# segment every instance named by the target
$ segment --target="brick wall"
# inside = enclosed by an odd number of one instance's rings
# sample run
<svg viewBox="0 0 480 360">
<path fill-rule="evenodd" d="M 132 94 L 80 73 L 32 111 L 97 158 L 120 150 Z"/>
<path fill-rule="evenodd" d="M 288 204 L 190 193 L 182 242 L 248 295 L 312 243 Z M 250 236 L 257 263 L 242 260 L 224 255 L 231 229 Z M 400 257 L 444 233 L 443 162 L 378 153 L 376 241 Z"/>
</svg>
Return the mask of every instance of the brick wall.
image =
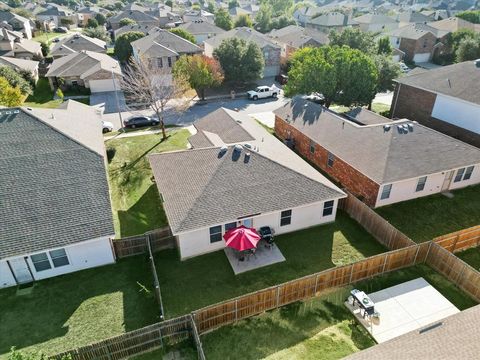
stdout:
<svg viewBox="0 0 480 360">
<path fill-rule="evenodd" d="M 311 141 L 307 136 L 279 117 L 275 115 L 275 133 L 280 139 L 284 140 L 288 138 L 295 140 L 295 151 L 326 173 L 343 187 L 361 199 L 370 206 L 375 206 L 376 201 L 379 189 L 379 185 L 340 159 L 335 157 L 333 167 L 327 167 L 328 151 L 319 144 L 314 144 L 315 150 L 312 154 L 310 150 Z"/>
<path fill-rule="evenodd" d="M 427 33 L 419 39 L 415 40 L 411 39 L 402 38 L 400 42 L 399 49 L 405 53 L 405 59 L 409 61 L 413 61 L 414 54 L 428 53 L 432 54 L 434 46 L 437 42 L 437 38 L 431 33 Z"/>
<path fill-rule="evenodd" d="M 436 98 L 436 94 L 420 89 L 406 85 L 397 83 L 394 94 L 391 107 L 391 118 L 407 118 L 421 123 L 430 119 Z"/>
</svg>

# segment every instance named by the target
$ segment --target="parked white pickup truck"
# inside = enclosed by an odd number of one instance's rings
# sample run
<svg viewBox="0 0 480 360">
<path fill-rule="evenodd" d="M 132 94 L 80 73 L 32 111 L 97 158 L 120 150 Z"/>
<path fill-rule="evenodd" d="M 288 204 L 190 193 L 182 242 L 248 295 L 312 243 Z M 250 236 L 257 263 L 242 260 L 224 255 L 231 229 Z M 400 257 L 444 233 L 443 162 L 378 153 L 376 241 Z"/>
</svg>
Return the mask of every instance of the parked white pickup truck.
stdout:
<svg viewBox="0 0 480 360">
<path fill-rule="evenodd" d="M 278 88 L 274 85 L 270 86 L 272 87 L 266 86 L 260 86 L 258 87 L 254 90 L 248 91 L 248 98 L 254 100 L 271 97 L 276 98 L 280 92 L 280 89 Z"/>
</svg>

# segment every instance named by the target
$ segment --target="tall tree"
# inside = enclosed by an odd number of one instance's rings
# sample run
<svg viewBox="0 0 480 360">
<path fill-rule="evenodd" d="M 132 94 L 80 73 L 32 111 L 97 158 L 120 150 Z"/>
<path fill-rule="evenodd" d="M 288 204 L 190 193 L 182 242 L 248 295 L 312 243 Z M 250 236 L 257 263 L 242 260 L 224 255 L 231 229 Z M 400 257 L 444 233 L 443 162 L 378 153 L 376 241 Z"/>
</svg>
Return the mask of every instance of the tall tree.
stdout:
<svg viewBox="0 0 480 360">
<path fill-rule="evenodd" d="M 242 15 L 238 16 L 234 24 L 234 27 L 247 27 L 252 28 L 253 26 L 253 24 L 249 16 L 247 15 Z"/>
<path fill-rule="evenodd" d="M 187 102 L 181 99 L 188 86 L 185 77 L 176 77 L 172 79 L 171 73 L 164 68 L 160 68 L 147 61 L 140 61 L 132 58 L 125 69 L 124 74 L 121 80 L 121 86 L 125 93 L 127 98 L 133 100 L 132 102 L 147 104 L 156 115 L 159 121 L 162 132 L 162 140 L 167 138 L 165 126 L 165 115 L 167 108 L 169 102 L 178 109 L 182 109 L 187 106 Z M 170 101 L 175 99 L 175 102 Z"/>
<path fill-rule="evenodd" d="M 401 72 L 398 63 L 393 62 L 390 56 L 382 54 L 383 55 L 376 55 L 373 57 L 378 74 L 378 76 L 376 92 L 383 92 L 390 91 L 394 90 L 394 84 L 393 80 L 399 76 Z"/>
<path fill-rule="evenodd" d="M 377 54 L 383 54 L 388 55 L 392 54 L 393 49 L 392 48 L 389 37 L 385 36 L 385 37 L 380 38 L 377 43 Z"/>
<path fill-rule="evenodd" d="M 207 7 L 207 11 L 213 14 L 215 13 L 215 6 L 213 2 L 209 1 Z"/>
<path fill-rule="evenodd" d="M 229 80 L 237 82 L 253 80 L 260 78 L 262 75 L 264 67 L 264 62 L 263 55 L 258 45 L 253 42 L 246 42 L 245 40 L 237 38 L 224 39 L 219 47 L 215 49 L 213 55 L 220 63 L 225 75 L 226 80 Z"/>
<path fill-rule="evenodd" d="M 237 7 L 239 7 L 240 6 L 238 1 L 236 0 L 230 0 L 228 3 L 228 8 L 231 9 Z"/>
<path fill-rule="evenodd" d="M 272 6 L 274 15 L 277 16 L 285 14 L 290 14 L 293 8 L 294 1 L 292 0 L 269 0 L 269 2 Z"/>
<path fill-rule="evenodd" d="M 181 28 L 173 28 L 169 30 L 170 32 L 175 34 L 195 44 L 196 43 L 195 38 L 191 33 Z"/>
<path fill-rule="evenodd" d="M 225 9 L 221 8 L 219 8 L 216 12 L 214 21 L 215 25 L 227 31 L 231 29 L 232 29 L 233 25 L 232 19 L 230 15 Z"/>
<path fill-rule="evenodd" d="M 85 28 L 83 32 L 83 34 L 84 34 L 90 37 L 99 39 L 104 41 L 109 42 L 111 39 L 109 35 L 104 26 L 99 26 L 95 28 Z"/>
<path fill-rule="evenodd" d="M 468 10 L 470 11 L 466 11 L 459 13 L 456 14 L 456 17 L 463 19 L 472 23 L 479 24 L 480 24 L 480 10 Z"/>
<path fill-rule="evenodd" d="M 6 79 L 0 76 L 0 105 L 8 107 L 13 107 L 18 106 L 22 103 L 23 99 L 23 95 L 19 87 L 12 87 Z"/>
<path fill-rule="evenodd" d="M 102 14 L 101 13 L 97 13 L 95 16 L 95 20 L 96 20 L 98 24 L 102 26 L 105 25 L 106 21 L 106 17 Z"/>
<path fill-rule="evenodd" d="M 205 90 L 214 87 L 219 86 L 222 82 L 224 78 L 224 74 L 219 62 L 215 59 L 210 58 L 203 55 L 186 56 L 184 55 L 175 63 L 173 71 L 174 77 L 178 79 L 186 78 L 191 88 L 195 90 L 199 98 L 205 101 Z"/>
<path fill-rule="evenodd" d="M 265 2 L 263 3 L 262 3 L 257 13 L 255 18 L 256 24 L 255 28 L 259 31 L 263 33 L 265 33 L 271 30 L 272 14 L 273 12 L 272 7 L 269 3 Z"/>
<path fill-rule="evenodd" d="M 131 31 L 133 32 L 127 32 L 122 34 L 116 39 L 114 49 L 114 53 L 117 58 L 122 62 L 127 62 L 132 55 L 133 51 L 131 44 L 132 42 L 141 38 L 145 36 L 142 32 L 137 32 Z"/>
<path fill-rule="evenodd" d="M 473 38 L 466 38 L 460 41 L 460 43 L 456 52 L 456 62 L 460 62 L 479 59 L 480 57 L 480 36 L 476 36 Z"/>
<path fill-rule="evenodd" d="M 130 18 L 124 18 L 120 20 L 119 24 L 121 27 L 129 25 L 135 25 L 137 24 L 136 21 Z"/>
<path fill-rule="evenodd" d="M 272 20 L 271 27 L 271 29 L 281 29 L 287 26 L 292 25 L 296 25 L 296 21 L 293 18 L 293 17 L 285 15 L 280 15 L 282 16 L 276 17 Z"/>
<path fill-rule="evenodd" d="M 8 66 L 0 66 L 0 77 L 8 81 L 9 85 L 14 88 L 19 88 L 22 94 L 26 95 L 32 93 L 32 86 L 29 81 L 24 78 L 21 73 Z"/>
<path fill-rule="evenodd" d="M 357 49 L 365 53 L 370 54 L 375 53 L 375 48 L 376 46 L 374 34 L 370 32 L 365 32 L 357 28 L 347 28 L 340 32 L 332 30 L 329 34 L 330 45 L 334 46 L 335 45 L 341 46 L 345 45 L 353 49 Z"/>
<path fill-rule="evenodd" d="M 309 94 L 313 92 L 320 92 L 325 98 L 325 103 L 328 108 L 334 102 L 347 106 L 358 105 L 368 105 L 374 98 L 377 86 L 378 73 L 374 63 L 370 57 L 358 50 L 345 47 L 329 46 L 318 48 L 306 48 L 297 51 L 292 58 L 290 71 L 288 72 L 289 80 L 284 89 L 287 96 L 298 94 Z"/>
<path fill-rule="evenodd" d="M 99 26 L 99 25 L 98 21 L 94 18 L 89 18 L 87 21 L 87 25 L 85 25 L 89 28 L 95 28 Z"/>
</svg>

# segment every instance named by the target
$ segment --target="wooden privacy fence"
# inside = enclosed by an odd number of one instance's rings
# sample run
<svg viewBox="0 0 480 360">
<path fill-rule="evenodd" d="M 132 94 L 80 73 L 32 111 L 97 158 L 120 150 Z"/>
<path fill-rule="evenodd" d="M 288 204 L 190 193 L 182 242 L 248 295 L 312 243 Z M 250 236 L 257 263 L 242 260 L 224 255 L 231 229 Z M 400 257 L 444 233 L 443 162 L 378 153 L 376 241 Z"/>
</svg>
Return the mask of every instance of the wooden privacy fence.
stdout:
<svg viewBox="0 0 480 360">
<path fill-rule="evenodd" d="M 62 357 L 70 355 L 73 360 L 116 360 L 125 358 L 145 352 L 177 343 L 188 339 L 192 336 L 193 324 L 191 315 L 186 315 L 181 317 L 155 324 L 114 337 L 102 341 L 91 345 L 85 346 L 59 354 L 50 357 L 50 359 L 61 360 Z"/>
<path fill-rule="evenodd" d="M 160 314 L 160 320 L 164 320 L 164 313 L 163 304 L 158 276 L 154 259 L 153 254 L 151 243 L 151 235 L 147 234 L 146 237 L 146 241 L 149 258 L 149 261 L 153 278 L 153 283 L 156 301 L 159 306 Z"/>
<path fill-rule="evenodd" d="M 347 192 L 348 197 L 340 200 L 339 204 L 339 208 L 345 211 L 362 226 L 379 242 L 391 250 L 399 249 L 415 245 L 416 243 L 407 236 L 401 232 L 364 203 L 351 194 Z"/>
<path fill-rule="evenodd" d="M 437 237 L 433 239 L 434 242 L 449 251 L 453 253 L 465 250 L 474 247 L 478 247 L 480 244 L 480 225 L 472 227 L 448 234 Z"/>
<path fill-rule="evenodd" d="M 116 239 L 112 241 L 115 254 L 117 258 L 121 258 L 148 253 L 146 235 L 150 236 L 152 251 L 155 252 L 169 248 L 173 248 L 176 246 L 175 239 L 173 236 L 169 227 L 157 229 L 141 235 L 133 236 L 120 239 Z"/>
<path fill-rule="evenodd" d="M 392 251 L 367 258 L 351 264 L 330 269 L 298 279 L 223 302 L 194 311 L 192 314 L 200 334 L 237 321 L 246 318 L 298 301 L 318 296 L 328 289 L 343 286 L 392 271 L 411 266 L 425 261 L 430 243 L 423 243 Z"/>
<path fill-rule="evenodd" d="M 430 242 L 430 249 L 426 258 L 426 264 L 430 266 L 437 271 L 442 274 L 457 286 L 477 301 L 480 302 L 480 272 L 479 272 L 449 251 L 434 242 Z"/>
</svg>

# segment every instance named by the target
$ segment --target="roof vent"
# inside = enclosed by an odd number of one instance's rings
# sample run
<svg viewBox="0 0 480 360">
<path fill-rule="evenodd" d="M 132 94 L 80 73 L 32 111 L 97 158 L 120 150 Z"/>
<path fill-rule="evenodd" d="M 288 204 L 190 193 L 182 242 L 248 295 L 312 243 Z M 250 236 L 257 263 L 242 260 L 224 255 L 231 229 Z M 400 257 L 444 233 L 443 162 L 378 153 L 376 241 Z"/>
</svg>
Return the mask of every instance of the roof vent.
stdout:
<svg viewBox="0 0 480 360">
<path fill-rule="evenodd" d="M 241 145 L 238 144 L 234 146 L 234 151 L 239 152 L 241 152 L 243 148 Z"/>
<path fill-rule="evenodd" d="M 391 126 L 389 125 L 384 125 L 383 128 L 384 132 L 388 132 L 391 128 Z"/>
<path fill-rule="evenodd" d="M 246 152 L 245 154 L 244 161 L 246 163 L 248 163 L 250 159 L 250 152 Z"/>
<path fill-rule="evenodd" d="M 226 145 L 223 145 L 220 149 L 220 155 L 222 155 L 227 152 L 228 148 Z"/>
<path fill-rule="evenodd" d="M 406 126 L 408 126 L 408 130 L 411 132 L 413 132 L 414 128 L 413 123 L 410 123 Z"/>
<path fill-rule="evenodd" d="M 244 147 L 248 149 L 252 149 L 252 145 L 250 143 L 246 143 L 245 145 L 244 143 Z"/>
</svg>

